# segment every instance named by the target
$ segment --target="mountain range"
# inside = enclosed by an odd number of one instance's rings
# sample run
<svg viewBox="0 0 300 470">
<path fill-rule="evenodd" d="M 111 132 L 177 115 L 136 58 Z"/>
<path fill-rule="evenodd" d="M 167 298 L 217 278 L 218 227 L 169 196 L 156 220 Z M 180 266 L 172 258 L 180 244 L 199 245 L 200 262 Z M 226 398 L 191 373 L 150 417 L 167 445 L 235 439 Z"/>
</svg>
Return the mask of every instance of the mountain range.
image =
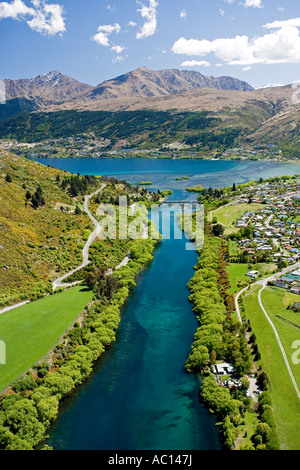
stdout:
<svg viewBox="0 0 300 470">
<path fill-rule="evenodd" d="M 93 104 L 97 103 L 100 108 L 103 100 L 120 100 L 134 98 L 156 98 L 173 95 L 177 95 L 205 88 L 225 90 L 250 91 L 254 89 L 245 82 L 229 77 L 207 77 L 195 71 L 166 70 L 152 71 L 143 66 L 136 70 L 104 82 L 94 87 L 80 82 L 57 71 L 51 72 L 31 79 L 5 80 L 6 97 L 8 101 L 18 98 L 22 98 L 34 102 L 35 108 L 46 108 L 51 105 L 62 106 L 68 106 L 68 109 L 80 109 L 82 105 Z"/>
<path fill-rule="evenodd" d="M 248 142 L 274 141 L 299 142 L 299 104 L 295 106 L 292 100 L 294 92 L 291 85 L 256 89 L 246 82 L 230 77 L 217 77 L 207 76 L 195 71 L 169 69 L 154 71 L 144 67 L 140 68 L 94 86 L 82 83 L 58 71 L 54 71 L 31 79 L 5 80 L 7 105 L 0 105 L 0 119 L 4 119 L 23 112 L 58 112 L 67 110 L 88 111 L 138 111 L 143 110 L 184 112 L 209 112 L 211 116 L 219 118 L 226 127 L 244 128 Z"/>
</svg>

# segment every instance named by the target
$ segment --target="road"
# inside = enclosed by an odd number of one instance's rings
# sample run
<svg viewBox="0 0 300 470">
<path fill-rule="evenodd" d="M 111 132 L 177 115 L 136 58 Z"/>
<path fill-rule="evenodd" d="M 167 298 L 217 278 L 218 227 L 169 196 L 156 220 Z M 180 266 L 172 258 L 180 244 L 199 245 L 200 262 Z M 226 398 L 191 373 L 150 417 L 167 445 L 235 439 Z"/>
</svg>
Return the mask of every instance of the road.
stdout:
<svg viewBox="0 0 300 470">
<path fill-rule="evenodd" d="M 240 297 L 243 293 L 244 292 L 248 289 L 248 286 L 244 288 L 235 296 L 235 306 L 239 322 L 242 323 L 242 318 L 238 301 Z"/>
<path fill-rule="evenodd" d="M 91 245 L 96 239 L 100 232 L 100 225 L 90 212 L 88 206 L 90 199 L 104 189 L 106 185 L 104 183 L 101 188 L 94 193 L 90 195 L 85 197 L 84 205 L 84 209 L 95 226 L 95 230 L 90 236 L 88 241 L 85 246 L 83 250 L 83 263 L 78 267 L 56 280 L 53 284 L 53 290 L 60 288 L 75 286 L 83 281 L 79 281 L 67 284 L 62 283 L 64 280 L 76 272 L 80 270 L 89 264 L 88 253 L 89 255 L 89 249 Z M 126 256 L 120 264 L 113 269 L 109 269 L 106 274 L 106 276 L 113 274 L 114 271 L 128 264 L 130 256 Z M 142 238 L 147 238 L 148 234 L 148 227 L 144 226 L 144 233 Z M 136 203 L 131 206 L 134 216 Z"/>
<path fill-rule="evenodd" d="M 8 312 L 21 307 L 29 303 L 31 301 L 24 301 L 26 302 L 22 302 L 18 304 L 8 307 L 4 308 L 5 309 L 0 310 L 0 315 L 1 315 Z"/>
<path fill-rule="evenodd" d="M 297 270 L 300 266 L 300 261 L 294 265 L 287 267 L 280 272 L 267 278 L 257 281 L 255 284 L 262 286 L 258 294 L 258 299 L 260 307 L 272 328 L 283 357 L 285 363 L 292 382 L 296 393 L 300 401 L 300 392 L 292 371 L 286 354 L 278 333 L 273 323 L 263 305 L 261 296 L 264 289 L 267 287 L 268 283 L 278 277 L 280 277 L 290 271 Z M 239 318 L 241 322 L 241 315 L 238 303 L 238 299 L 247 288 L 245 288 L 239 292 L 236 297 L 236 307 Z"/>
<path fill-rule="evenodd" d="M 268 230 L 272 230 L 273 228 L 270 224 L 271 220 L 274 218 L 274 214 L 273 214 L 269 216 L 265 222 L 265 226 Z M 284 251 L 276 239 L 277 238 L 273 238 L 272 240 L 275 247 L 281 251 L 279 252 L 284 252 Z"/>
<path fill-rule="evenodd" d="M 93 223 L 95 227 L 94 232 L 90 236 L 86 244 L 83 249 L 83 260 L 82 264 L 78 267 L 69 272 L 53 282 L 53 290 L 60 288 L 73 286 L 83 281 L 80 281 L 64 284 L 63 281 L 67 278 L 83 268 L 89 264 L 89 259 L 88 257 L 89 253 L 89 249 L 91 245 L 96 239 L 100 232 L 100 225 L 95 218 L 90 212 L 88 206 L 91 198 L 96 195 L 104 189 L 106 185 L 104 183 L 99 189 L 91 195 L 85 196 L 84 203 L 84 210 L 87 214 Z"/>
<path fill-rule="evenodd" d="M 95 227 L 94 232 L 90 236 L 82 251 L 83 260 L 82 264 L 76 268 L 65 274 L 53 282 L 53 288 L 54 292 L 57 288 L 71 287 L 81 283 L 83 281 L 78 281 L 71 283 L 63 283 L 64 280 L 78 271 L 82 269 L 89 264 L 89 260 L 88 256 L 90 247 L 95 240 L 99 234 L 101 229 L 100 225 L 92 214 L 89 210 L 89 202 L 92 197 L 96 195 L 103 190 L 107 185 L 103 184 L 100 189 L 90 195 L 85 196 L 84 205 L 84 210 L 87 214 L 93 223 Z M 0 315 L 15 309 L 23 306 L 29 303 L 31 301 L 26 301 L 0 310 Z M 107 276 L 112 274 L 115 270 L 127 265 L 131 257 L 128 254 L 123 260 L 114 270 L 110 269 L 106 274 Z M 145 239 L 147 234 L 144 234 Z M 133 211 L 135 209 L 133 206 Z"/>
</svg>

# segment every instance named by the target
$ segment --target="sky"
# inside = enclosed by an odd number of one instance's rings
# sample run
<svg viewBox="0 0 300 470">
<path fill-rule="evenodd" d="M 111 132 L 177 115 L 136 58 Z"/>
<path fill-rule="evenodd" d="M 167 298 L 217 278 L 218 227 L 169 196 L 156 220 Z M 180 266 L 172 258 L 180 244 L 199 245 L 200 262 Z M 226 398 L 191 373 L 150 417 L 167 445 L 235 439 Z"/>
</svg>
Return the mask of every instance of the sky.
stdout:
<svg viewBox="0 0 300 470">
<path fill-rule="evenodd" d="M 257 88 L 269 85 L 283 85 L 300 81 L 300 0 L 62 0 L 11 0 L 0 3 L 0 80 L 9 79 L 30 78 L 56 70 L 90 85 L 97 85 L 105 80 L 116 77 L 142 66 L 155 70 L 173 68 L 184 70 L 196 70 L 204 75 L 215 76 L 229 75 L 246 81 Z"/>
</svg>

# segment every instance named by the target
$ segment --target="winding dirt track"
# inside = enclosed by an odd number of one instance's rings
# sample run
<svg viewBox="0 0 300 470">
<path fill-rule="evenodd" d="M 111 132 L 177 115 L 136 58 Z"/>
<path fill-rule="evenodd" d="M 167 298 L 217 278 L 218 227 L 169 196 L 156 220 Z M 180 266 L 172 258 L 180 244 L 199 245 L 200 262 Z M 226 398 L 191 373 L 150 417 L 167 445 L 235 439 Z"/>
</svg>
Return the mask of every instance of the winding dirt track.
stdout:
<svg viewBox="0 0 300 470">
<path fill-rule="evenodd" d="M 70 276 L 76 272 L 80 270 L 89 264 L 88 253 L 89 255 L 89 249 L 91 245 L 96 239 L 100 232 L 100 225 L 90 212 L 88 206 L 89 200 L 104 189 L 106 185 L 104 183 L 99 190 L 90 195 L 85 196 L 84 205 L 84 210 L 87 214 L 93 223 L 95 227 L 94 232 L 90 236 L 83 250 L 83 260 L 82 264 L 68 273 L 67 273 L 58 279 L 53 282 L 53 290 L 58 288 L 69 287 L 80 283 L 82 281 L 76 281 L 78 282 L 64 284 L 63 281 Z"/>
</svg>

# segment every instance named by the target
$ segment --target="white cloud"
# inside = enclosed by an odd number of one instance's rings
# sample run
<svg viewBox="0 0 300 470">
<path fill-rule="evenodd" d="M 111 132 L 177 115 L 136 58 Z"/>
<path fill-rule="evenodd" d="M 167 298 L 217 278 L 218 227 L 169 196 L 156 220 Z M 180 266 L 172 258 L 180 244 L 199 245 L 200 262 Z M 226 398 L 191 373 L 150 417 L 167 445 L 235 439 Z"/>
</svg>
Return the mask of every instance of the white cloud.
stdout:
<svg viewBox="0 0 300 470">
<path fill-rule="evenodd" d="M 125 47 L 118 45 L 114 45 L 116 46 L 112 46 L 111 49 L 113 51 L 117 53 L 118 54 L 122 53 L 125 49 Z"/>
<path fill-rule="evenodd" d="M 35 0 L 32 2 L 36 8 L 35 14 L 31 20 L 26 22 L 30 27 L 30 28 L 42 34 L 54 35 L 59 34 L 66 31 L 65 23 L 63 16 L 63 6 L 56 4 L 48 4 L 42 0 Z"/>
<path fill-rule="evenodd" d="M 108 3 L 105 7 L 105 9 L 111 11 L 111 12 L 115 12 L 116 11 L 116 7 L 109 4 Z"/>
<path fill-rule="evenodd" d="M 224 16 L 225 15 L 225 11 L 223 9 L 219 9 L 221 16 Z"/>
<path fill-rule="evenodd" d="M 113 60 L 112 58 L 112 62 L 115 64 L 116 63 L 120 63 L 125 61 L 127 57 L 128 56 L 123 57 L 125 56 L 117 55 Z"/>
<path fill-rule="evenodd" d="M 98 45 L 111 48 L 109 49 L 117 54 L 115 58 L 113 59 L 113 63 L 121 62 L 126 59 L 120 55 L 125 49 L 125 46 L 118 45 L 111 43 L 110 39 L 110 35 L 114 33 L 118 35 L 121 31 L 121 27 L 118 22 L 114 24 L 102 25 L 98 27 L 98 33 L 90 39 L 98 44 Z"/>
<path fill-rule="evenodd" d="M 27 20 L 28 26 L 33 30 L 43 34 L 53 35 L 60 34 L 66 31 L 65 22 L 63 15 L 64 11 L 62 6 L 58 4 L 48 4 L 46 0 L 32 0 L 33 8 L 28 6 L 21 0 L 15 0 L 11 3 L 5 2 L 0 2 L 0 19 L 9 18 L 15 19 L 17 20 L 31 18 Z"/>
<path fill-rule="evenodd" d="M 245 7 L 263 8 L 264 4 L 263 6 L 262 0 L 245 0 L 244 3 L 239 3 L 239 5 L 243 5 Z M 234 4 L 235 2 L 235 0 L 224 0 L 224 2 L 230 5 Z"/>
<path fill-rule="evenodd" d="M 244 6 L 247 7 L 263 8 L 263 5 L 262 0 L 245 0 Z"/>
<path fill-rule="evenodd" d="M 284 26 L 274 32 L 266 34 L 262 37 L 257 36 L 251 39 L 246 36 L 236 36 L 232 38 L 223 38 L 212 40 L 214 41 L 192 39 L 188 40 L 183 37 L 177 40 L 172 47 L 173 54 L 183 54 L 189 56 L 198 56 L 202 57 L 212 53 L 218 58 L 231 65 L 250 65 L 258 63 L 264 64 L 293 63 L 300 63 L 300 37 L 299 30 L 294 26 Z"/>
<path fill-rule="evenodd" d="M 107 47 L 111 46 L 110 42 L 109 37 L 112 33 L 116 33 L 116 34 L 120 33 L 121 29 L 120 25 L 117 23 L 113 24 L 115 25 L 102 25 L 98 27 L 98 33 L 91 38 L 94 41 L 99 45 L 101 45 Z"/>
<path fill-rule="evenodd" d="M 181 12 L 180 10 L 180 18 L 182 19 L 186 19 L 187 18 L 187 14 L 186 10 L 182 10 Z"/>
<path fill-rule="evenodd" d="M 294 18 L 287 20 L 275 21 L 271 23 L 268 23 L 264 25 L 264 28 L 269 29 L 276 29 L 281 28 L 287 26 L 300 27 L 300 18 Z"/>
<path fill-rule="evenodd" d="M 205 61 L 189 60 L 191 61 L 185 61 L 180 65 L 183 67 L 191 67 L 200 66 L 205 67 L 209 67 L 212 65 L 209 62 Z"/>
<path fill-rule="evenodd" d="M 129 21 L 128 26 L 132 27 L 136 27 L 137 25 L 137 23 L 132 21 Z"/>
<path fill-rule="evenodd" d="M 35 9 L 27 7 L 22 0 L 14 0 L 14 1 L 10 3 L 6 2 L 1 2 L 0 5 L 0 19 L 9 18 L 15 19 L 19 19 L 27 15 L 31 15 L 32 17 L 35 13 Z"/>
<path fill-rule="evenodd" d="M 141 39 L 152 36 L 155 34 L 157 26 L 157 8 L 159 4 L 156 0 L 149 0 L 149 6 L 147 6 L 138 1 L 137 3 L 142 7 L 138 11 L 145 20 L 145 21 L 140 31 L 136 34 L 136 39 Z"/>
</svg>

